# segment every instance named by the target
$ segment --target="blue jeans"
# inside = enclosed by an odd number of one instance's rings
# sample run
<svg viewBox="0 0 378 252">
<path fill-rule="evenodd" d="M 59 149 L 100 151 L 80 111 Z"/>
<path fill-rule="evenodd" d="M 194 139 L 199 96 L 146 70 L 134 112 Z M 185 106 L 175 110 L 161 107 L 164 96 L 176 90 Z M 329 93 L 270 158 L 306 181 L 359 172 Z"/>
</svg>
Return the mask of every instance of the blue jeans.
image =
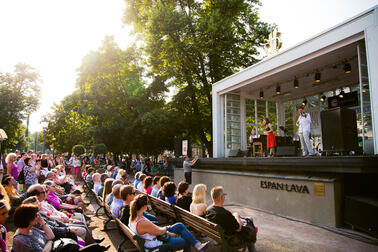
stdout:
<svg viewBox="0 0 378 252">
<path fill-rule="evenodd" d="M 145 212 L 143 212 L 143 216 L 153 223 L 153 224 L 158 225 L 158 221 L 156 217 L 152 215 Z"/>
<path fill-rule="evenodd" d="M 195 238 L 188 230 L 183 223 L 176 223 L 168 228 L 168 231 L 172 233 L 179 234 L 182 236 L 179 238 L 175 238 L 171 237 L 168 241 L 167 243 L 172 245 L 176 251 L 177 250 L 184 249 L 184 252 L 190 252 L 191 250 L 191 245 L 195 246 L 193 247 L 198 247 L 201 243 L 195 239 Z"/>
</svg>

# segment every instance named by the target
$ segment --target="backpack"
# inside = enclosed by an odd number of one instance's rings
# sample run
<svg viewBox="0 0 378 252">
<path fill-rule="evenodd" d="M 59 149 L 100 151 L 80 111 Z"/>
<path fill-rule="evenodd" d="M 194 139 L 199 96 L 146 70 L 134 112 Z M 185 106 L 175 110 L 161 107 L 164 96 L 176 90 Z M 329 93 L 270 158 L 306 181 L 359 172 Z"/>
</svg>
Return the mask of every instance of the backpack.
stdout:
<svg viewBox="0 0 378 252">
<path fill-rule="evenodd" d="M 79 250 L 79 246 L 77 242 L 76 241 L 69 238 L 61 238 L 53 242 L 52 251 L 53 252 L 78 252 Z"/>
</svg>

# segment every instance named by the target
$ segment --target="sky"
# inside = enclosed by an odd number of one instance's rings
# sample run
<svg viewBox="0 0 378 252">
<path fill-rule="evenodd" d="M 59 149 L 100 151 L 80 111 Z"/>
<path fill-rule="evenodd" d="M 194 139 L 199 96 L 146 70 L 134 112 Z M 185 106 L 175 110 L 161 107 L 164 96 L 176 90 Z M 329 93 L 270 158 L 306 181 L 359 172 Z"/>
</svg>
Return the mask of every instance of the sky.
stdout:
<svg viewBox="0 0 378 252">
<path fill-rule="evenodd" d="M 76 69 L 80 67 L 82 58 L 90 51 L 98 49 L 106 35 L 113 35 L 120 48 L 126 48 L 134 39 L 130 34 L 131 28 L 123 25 L 121 21 L 125 5 L 123 0 L 0 0 L 0 72 L 8 72 L 13 70 L 14 65 L 20 62 L 28 64 L 38 70 L 41 76 L 41 93 L 39 110 L 31 115 L 29 128 L 30 132 L 42 130 L 41 117 L 52 111 L 51 107 L 54 103 L 58 103 L 75 89 L 76 76 Z M 283 50 L 291 47 L 366 10 L 378 4 L 378 0 L 310 0 L 261 0 L 260 17 L 262 21 L 278 24 L 278 29 L 282 34 Z"/>
</svg>

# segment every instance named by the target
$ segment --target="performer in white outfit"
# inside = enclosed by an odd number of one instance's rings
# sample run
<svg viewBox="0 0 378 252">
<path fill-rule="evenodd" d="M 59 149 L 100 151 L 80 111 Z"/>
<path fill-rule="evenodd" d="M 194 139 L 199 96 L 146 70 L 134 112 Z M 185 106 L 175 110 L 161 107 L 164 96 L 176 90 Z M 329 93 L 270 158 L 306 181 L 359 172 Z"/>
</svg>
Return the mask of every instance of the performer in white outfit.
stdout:
<svg viewBox="0 0 378 252">
<path fill-rule="evenodd" d="M 311 127 L 311 117 L 309 113 L 305 113 L 303 109 L 303 107 L 299 107 L 298 110 L 299 113 L 299 117 L 296 123 L 296 124 L 299 128 L 298 129 L 298 134 L 300 139 L 302 151 L 303 156 L 310 155 L 312 156 L 315 155 L 310 139 Z"/>
</svg>

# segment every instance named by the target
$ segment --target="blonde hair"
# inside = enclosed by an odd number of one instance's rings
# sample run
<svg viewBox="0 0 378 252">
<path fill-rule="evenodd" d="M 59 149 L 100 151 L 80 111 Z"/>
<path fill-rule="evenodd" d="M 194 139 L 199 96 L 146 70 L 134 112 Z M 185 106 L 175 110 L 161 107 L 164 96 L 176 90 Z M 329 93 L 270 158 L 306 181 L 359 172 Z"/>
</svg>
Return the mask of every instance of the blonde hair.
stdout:
<svg viewBox="0 0 378 252">
<path fill-rule="evenodd" d="M 8 210 L 11 209 L 10 202 L 10 200 L 7 192 L 3 186 L 3 185 L 0 184 L 0 193 L 3 197 L 0 201 L 1 202 L 3 202 L 5 206 L 6 206 Z"/>
<path fill-rule="evenodd" d="M 207 186 L 204 184 L 198 184 L 194 187 L 193 191 L 192 200 L 193 200 L 192 202 L 197 204 L 200 203 L 206 203 L 206 196 Z"/>
<path fill-rule="evenodd" d="M 9 153 L 6 157 L 6 163 L 10 163 L 10 162 L 12 158 L 13 162 L 15 161 L 17 156 L 16 155 L 15 153 Z"/>
</svg>

